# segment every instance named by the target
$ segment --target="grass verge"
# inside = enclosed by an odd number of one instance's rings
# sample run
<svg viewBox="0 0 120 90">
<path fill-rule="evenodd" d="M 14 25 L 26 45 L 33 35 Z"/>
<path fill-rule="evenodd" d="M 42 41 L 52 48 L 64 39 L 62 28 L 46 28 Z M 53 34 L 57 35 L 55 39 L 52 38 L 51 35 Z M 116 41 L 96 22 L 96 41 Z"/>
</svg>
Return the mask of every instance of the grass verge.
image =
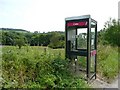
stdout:
<svg viewBox="0 0 120 90">
<path fill-rule="evenodd" d="M 98 48 L 98 53 L 97 57 L 98 55 L 97 60 L 98 62 L 97 67 L 97 71 L 99 72 L 97 72 L 100 77 L 104 79 L 105 82 L 106 80 L 109 84 L 112 80 L 116 79 L 115 78 L 118 74 L 118 48 L 116 47 L 109 46 L 99 45 Z"/>
</svg>

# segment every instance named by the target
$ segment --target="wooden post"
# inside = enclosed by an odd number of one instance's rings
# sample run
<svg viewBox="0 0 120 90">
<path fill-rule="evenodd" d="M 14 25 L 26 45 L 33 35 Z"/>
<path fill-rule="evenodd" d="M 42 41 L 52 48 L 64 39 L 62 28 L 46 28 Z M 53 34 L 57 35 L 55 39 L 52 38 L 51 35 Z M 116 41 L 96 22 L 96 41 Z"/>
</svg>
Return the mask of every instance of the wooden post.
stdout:
<svg viewBox="0 0 120 90">
<path fill-rule="evenodd" d="M 44 52 L 46 55 L 46 48 L 44 48 Z"/>
</svg>

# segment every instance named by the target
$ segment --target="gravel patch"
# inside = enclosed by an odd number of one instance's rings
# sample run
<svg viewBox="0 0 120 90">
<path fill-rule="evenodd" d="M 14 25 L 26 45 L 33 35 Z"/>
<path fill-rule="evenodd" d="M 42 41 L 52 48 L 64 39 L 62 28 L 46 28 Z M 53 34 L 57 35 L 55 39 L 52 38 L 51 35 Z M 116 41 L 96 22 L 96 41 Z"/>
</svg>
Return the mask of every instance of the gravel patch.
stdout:
<svg viewBox="0 0 120 90">
<path fill-rule="evenodd" d="M 91 88 L 113 88 L 111 89 L 116 88 L 117 90 L 120 90 L 120 83 L 119 84 L 120 79 L 120 75 L 111 83 L 110 84 L 103 81 L 97 78 L 97 79 L 92 81 L 90 85 L 93 87 Z M 119 88 L 119 89 L 118 89 L 118 88 Z"/>
</svg>

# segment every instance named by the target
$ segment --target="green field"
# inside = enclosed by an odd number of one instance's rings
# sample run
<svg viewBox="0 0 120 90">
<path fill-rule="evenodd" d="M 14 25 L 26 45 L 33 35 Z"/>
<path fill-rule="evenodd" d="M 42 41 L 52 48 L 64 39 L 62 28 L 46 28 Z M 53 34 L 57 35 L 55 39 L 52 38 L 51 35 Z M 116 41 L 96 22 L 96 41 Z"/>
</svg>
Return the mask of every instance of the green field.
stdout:
<svg viewBox="0 0 120 90">
<path fill-rule="evenodd" d="M 2 87 L 7 88 L 51 88 L 88 88 L 89 86 L 86 82 L 78 77 L 76 77 L 70 72 L 69 61 L 67 60 L 65 60 L 65 53 L 64 49 L 52 49 L 47 47 L 35 46 L 24 46 L 20 49 L 16 46 L 3 46 L 2 49 L 2 84 L 3 82 Z M 97 74 L 106 81 L 110 82 L 112 80 L 118 75 L 118 54 L 117 47 L 105 46 L 98 46 L 98 53 L 97 62 L 98 60 L 97 67 Z"/>
</svg>

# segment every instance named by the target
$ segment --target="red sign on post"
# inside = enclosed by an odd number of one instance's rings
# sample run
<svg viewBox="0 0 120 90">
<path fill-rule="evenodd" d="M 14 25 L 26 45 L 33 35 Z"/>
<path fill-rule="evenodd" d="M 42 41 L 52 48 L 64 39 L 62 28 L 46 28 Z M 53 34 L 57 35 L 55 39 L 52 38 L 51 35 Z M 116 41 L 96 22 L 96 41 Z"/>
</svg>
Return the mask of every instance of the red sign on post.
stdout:
<svg viewBox="0 0 120 90">
<path fill-rule="evenodd" d="M 88 22 L 87 24 L 87 21 L 84 21 L 80 22 L 69 22 L 68 21 L 67 26 L 87 26 Z"/>
</svg>

